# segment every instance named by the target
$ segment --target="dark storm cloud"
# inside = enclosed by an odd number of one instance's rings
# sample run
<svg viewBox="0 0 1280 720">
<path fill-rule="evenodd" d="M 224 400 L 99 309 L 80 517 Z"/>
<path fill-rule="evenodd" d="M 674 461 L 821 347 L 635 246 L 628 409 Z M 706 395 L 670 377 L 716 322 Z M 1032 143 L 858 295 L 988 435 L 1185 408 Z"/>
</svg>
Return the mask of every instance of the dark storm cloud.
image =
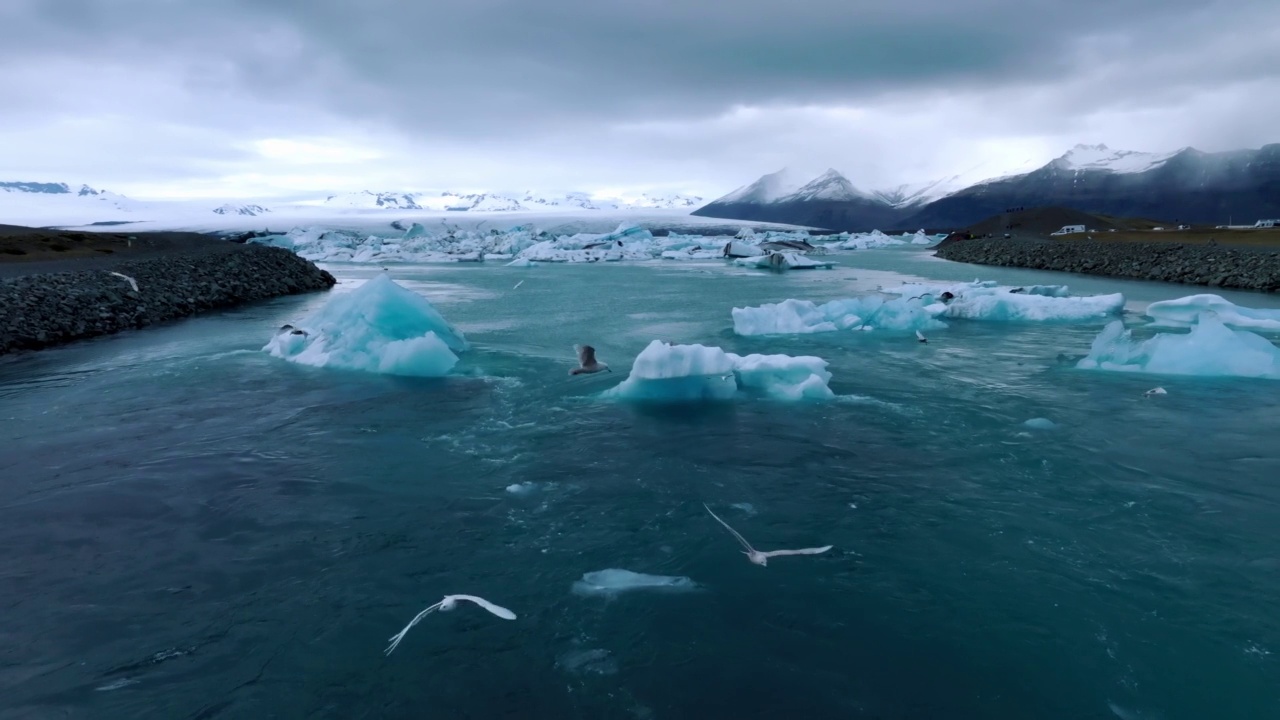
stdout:
<svg viewBox="0 0 1280 720">
<path fill-rule="evenodd" d="M 227 0 L 210 2 L 162 0 L 18 0 L 0 37 L 22 57 L 69 55 L 179 67 L 190 90 L 216 92 L 229 86 L 253 92 L 261 99 L 316 105 L 338 113 L 391 119 L 404 128 L 451 135 L 514 133 L 590 121 L 664 116 L 697 117 L 738 105 L 853 103 L 889 90 L 990 88 L 1052 82 L 1128 55 L 1138 58 L 1174 44 L 1194 55 L 1196 38 L 1232 28 L 1243 36 L 1259 17 L 1280 21 L 1280 5 L 1271 0 L 1214 4 L 1187 0 L 1078 1 L 954 0 L 847 1 L 603 2 L 596 0 L 430 0 Z M 1269 71 L 1262 59 L 1209 57 L 1195 67 L 1203 83 Z"/>
</svg>

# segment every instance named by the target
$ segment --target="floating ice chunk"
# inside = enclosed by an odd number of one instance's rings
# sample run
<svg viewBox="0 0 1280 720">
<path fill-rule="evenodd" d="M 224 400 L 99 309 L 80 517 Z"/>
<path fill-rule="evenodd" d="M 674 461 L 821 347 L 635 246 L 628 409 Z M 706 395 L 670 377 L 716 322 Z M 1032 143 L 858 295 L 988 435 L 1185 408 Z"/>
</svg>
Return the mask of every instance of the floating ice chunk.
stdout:
<svg viewBox="0 0 1280 720">
<path fill-rule="evenodd" d="M 832 301 L 820 306 L 808 301 L 789 299 L 777 304 L 732 309 L 735 333 L 743 336 L 758 335 L 830 332 L 843 329 L 870 329 L 879 328 L 909 331 L 940 329 L 947 326 L 934 318 L 946 311 L 943 305 L 927 307 L 918 301 L 901 298 L 887 300 L 879 296 L 872 295 Z"/>
<path fill-rule="evenodd" d="M 709 400 L 728 400 L 737 396 L 740 389 L 748 389 L 776 399 L 792 400 L 807 399 L 827 399 L 834 397 L 827 384 L 832 375 L 826 370 L 826 361 L 813 356 L 759 355 L 741 356 L 703 345 L 672 345 L 655 340 L 636 357 L 629 375 L 622 383 L 602 393 L 602 397 L 640 401 L 681 402 Z"/>
<path fill-rule="evenodd" d="M 754 233 L 749 228 L 744 230 L 749 235 L 744 235 L 742 230 L 738 235 L 738 240 L 730 241 L 722 251 L 722 255 L 733 258 L 740 258 L 755 257 L 763 255 L 764 251 L 756 244 L 745 242 L 741 239 L 755 239 Z"/>
<path fill-rule="evenodd" d="M 1040 430 L 1051 430 L 1057 427 L 1057 425 L 1047 418 L 1038 417 L 1030 419 L 1024 422 L 1023 425 L 1030 428 Z"/>
<path fill-rule="evenodd" d="M 531 482 L 524 482 L 509 485 L 505 488 L 506 492 L 517 495 L 527 495 L 536 490 L 536 485 Z"/>
<path fill-rule="evenodd" d="M 1000 286 L 994 281 L 982 281 L 976 280 L 970 283 L 910 283 L 892 288 L 883 289 L 885 293 L 909 297 L 926 296 L 939 297 L 945 292 L 950 292 L 953 296 L 984 294 L 1020 294 L 1053 297 L 1070 297 L 1069 288 L 1063 285 Z"/>
<path fill-rule="evenodd" d="M 606 569 L 583 574 L 581 580 L 575 582 L 572 587 L 573 592 L 580 595 L 612 595 L 639 590 L 649 590 L 675 592 L 692 591 L 698 587 L 690 578 L 682 576 L 667 576 L 643 574 L 623 569 Z"/>
<path fill-rule="evenodd" d="M 510 261 L 507 265 L 513 267 L 533 267 L 537 266 L 537 263 L 527 258 L 517 258 Z"/>
<path fill-rule="evenodd" d="M 1111 322 L 1094 340 L 1089 354 L 1077 363 L 1077 368 L 1179 375 L 1223 376 L 1280 379 L 1280 349 L 1263 337 L 1243 330 L 1232 330 L 1211 314 L 1201 314 L 1189 333 L 1160 333 L 1145 341 L 1135 341 L 1121 321 Z"/>
<path fill-rule="evenodd" d="M 1118 293 L 1105 295 L 1074 297 L 1061 297 L 1018 293 L 986 294 L 958 295 L 947 305 L 944 313 L 946 317 L 989 321 L 1058 322 L 1086 321 L 1121 314 L 1125 303 L 1125 295 Z"/>
<path fill-rule="evenodd" d="M 741 266 L 764 269 L 773 269 L 777 270 L 831 268 L 834 263 L 827 261 L 815 260 L 800 254 L 791 252 L 771 252 L 771 253 L 754 257 L 746 257 L 735 259 L 734 263 Z"/>
<path fill-rule="evenodd" d="M 1250 308 L 1236 305 L 1218 295 L 1210 294 L 1199 294 L 1171 300 L 1152 303 L 1147 309 L 1146 315 L 1163 324 L 1188 325 L 1193 324 L 1199 315 L 1209 312 L 1214 313 L 1223 324 L 1238 329 L 1280 330 L 1280 310 L 1270 310 Z"/>
<path fill-rule="evenodd" d="M 380 274 L 350 293 L 332 296 L 325 305 L 299 323 L 300 332 L 281 331 L 262 349 L 277 357 L 307 365 L 401 375 L 434 377 L 446 375 L 458 361 L 455 352 L 465 351 L 469 346 L 462 333 L 449 324 L 425 298 L 397 284 L 387 274 Z"/>
<path fill-rule="evenodd" d="M 760 391 L 771 397 L 786 400 L 817 399 L 830 399 L 835 396 L 827 384 L 833 375 L 825 369 L 828 363 L 821 358 L 810 356 L 793 357 L 779 354 L 741 356 L 725 353 L 733 362 L 733 370 L 739 387 Z"/>
</svg>

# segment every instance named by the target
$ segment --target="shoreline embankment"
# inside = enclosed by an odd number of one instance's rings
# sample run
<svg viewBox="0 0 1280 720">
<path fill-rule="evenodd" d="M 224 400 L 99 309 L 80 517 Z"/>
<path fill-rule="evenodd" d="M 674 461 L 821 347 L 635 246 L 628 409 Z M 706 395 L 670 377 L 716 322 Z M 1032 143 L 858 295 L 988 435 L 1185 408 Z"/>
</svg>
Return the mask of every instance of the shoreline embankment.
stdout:
<svg viewBox="0 0 1280 720">
<path fill-rule="evenodd" d="M 1109 242 L 1083 239 L 973 238 L 949 240 L 936 247 L 935 256 L 949 261 L 986 265 L 1057 271 L 1122 278 L 1265 292 L 1280 292 L 1280 251 L 1269 248 L 1243 248 L 1160 242 Z"/>
</svg>

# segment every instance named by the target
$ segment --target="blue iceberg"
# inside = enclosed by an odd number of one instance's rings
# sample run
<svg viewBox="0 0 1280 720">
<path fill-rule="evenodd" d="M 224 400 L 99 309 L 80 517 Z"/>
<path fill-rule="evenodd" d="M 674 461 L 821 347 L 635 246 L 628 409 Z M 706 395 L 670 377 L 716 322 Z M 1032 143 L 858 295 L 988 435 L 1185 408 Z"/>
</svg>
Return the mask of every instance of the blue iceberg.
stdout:
<svg viewBox="0 0 1280 720">
<path fill-rule="evenodd" d="M 274 356 L 305 365 L 408 376 L 437 377 L 447 375 L 458 361 L 457 353 L 468 349 L 469 345 L 462 333 L 447 322 L 425 298 L 397 284 L 387 274 L 380 274 L 350 293 L 334 296 L 321 308 L 301 321 L 296 328 L 285 327 L 262 349 Z"/>
<path fill-rule="evenodd" d="M 622 383 L 602 393 L 602 397 L 651 402 L 691 402 L 711 400 L 729 400 L 738 396 L 740 390 L 750 390 L 772 398 L 785 400 L 828 399 L 835 397 L 827 384 L 831 377 L 825 360 L 813 356 L 759 355 L 740 356 L 718 348 L 700 345 L 674 345 L 655 340 L 636 357 L 629 375 Z"/>
<path fill-rule="evenodd" d="M 1087 369 L 1212 377 L 1221 376 L 1280 379 L 1280 349 L 1266 339 L 1254 333 L 1231 329 L 1213 315 L 1201 315 L 1188 333 L 1160 333 L 1145 341 L 1136 341 L 1120 321 L 1111 322 L 1093 342 L 1089 355 L 1077 363 L 1078 368 Z"/>
</svg>

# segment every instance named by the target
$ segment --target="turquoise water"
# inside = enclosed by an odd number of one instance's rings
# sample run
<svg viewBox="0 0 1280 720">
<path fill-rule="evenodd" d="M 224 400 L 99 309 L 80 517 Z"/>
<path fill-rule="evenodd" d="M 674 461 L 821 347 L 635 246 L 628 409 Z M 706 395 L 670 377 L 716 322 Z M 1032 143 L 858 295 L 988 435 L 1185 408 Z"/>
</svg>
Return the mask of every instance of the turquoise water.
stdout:
<svg viewBox="0 0 1280 720">
<path fill-rule="evenodd" d="M 947 263 L 914 248 L 844 255 L 837 270 L 776 275 L 705 262 L 511 268 L 469 265 L 392 267 L 396 280 L 426 295 L 474 344 L 450 379 L 410 379 L 301 367 L 258 352 L 275 329 L 324 303 L 323 294 L 283 300 L 0 361 L 0 718 L 1280 718 L 1280 381 L 1159 377 L 1075 370 L 1103 323 L 1018 325 L 955 321 L 924 344 L 892 332 L 736 338 L 729 308 L 795 298 L 823 301 L 916 279 L 1069 284 L 1075 293 L 1125 292 L 1132 311 L 1197 289 Z M 661 410 L 592 399 L 623 378 L 632 358 L 653 339 L 827 358 L 837 401 L 798 404 L 758 400 Z M 609 568 L 692 578 L 696 591 L 584 597 L 570 591 L 583 573 Z M 477 593 L 518 613 L 511 623 L 469 607 L 427 617 L 388 658 L 385 640 L 445 593 Z M 702 508 L 704 501 L 762 549 L 834 544 L 832 552 L 752 566 Z M 615 373 L 570 378 L 573 343 L 591 343 Z M 1280 308 L 1280 298 L 1224 292 L 1240 305 Z M 373 268 L 330 266 L 341 281 L 370 277 Z M 1049 431 L 1024 426 L 1032 417 L 1052 420 Z M 1158 384 L 1170 395 L 1143 399 Z"/>
</svg>

